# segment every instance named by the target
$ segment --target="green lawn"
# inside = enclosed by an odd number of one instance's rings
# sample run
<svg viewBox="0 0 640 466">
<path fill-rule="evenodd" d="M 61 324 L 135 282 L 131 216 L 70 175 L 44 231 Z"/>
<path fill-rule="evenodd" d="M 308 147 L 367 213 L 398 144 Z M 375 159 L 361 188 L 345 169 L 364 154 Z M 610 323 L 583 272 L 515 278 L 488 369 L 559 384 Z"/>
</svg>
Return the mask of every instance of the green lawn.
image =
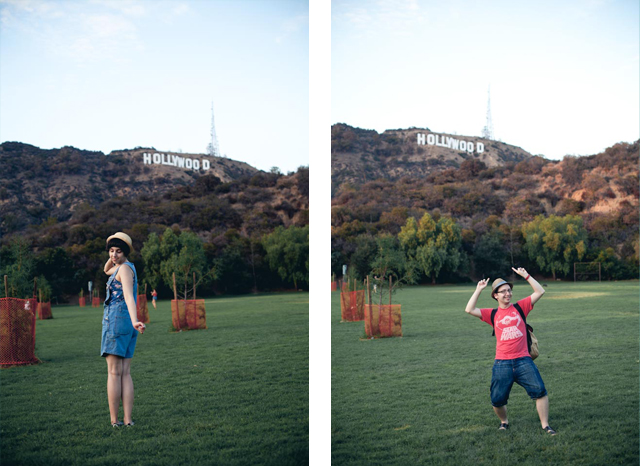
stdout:
<svg viewBox="0 0 640 466">
<path fill-rule="evenodd" d="M 615 283 L 570 283 L 550 282 L 545 295 L 536 305 L 529 318 L 540 344 L 540 356 L 536 361 L 549 393 L 551 426 L 559 432 L 554 438 L 542 431 L 534 404 L 522 387 L 514 384 L 508 406 L 511 429 L 498 432 L 499 421 L 491 408 L 489 390 L 495 345 L 491 327 L 463 311 L 476 286 L 430 286 L 405 288 L 396 295 L 393 302 L 402 304 L 403 338 L 363 340 L 363 322 L 341 323 L 339 292 L 332 293 L 332 465 L 486 464 L 497 465 L 532 464 L 619 465 L 638 464 L 639 440 L 639 284 L 635 281 Z M 531 287 L 519 281 L 514 290 L 516 300 L 531 294 Z M 486 290 L 479 300 L 479 307 L 496 307 Z"/>
<path fill-rule="evenodd" d="M 149 304 L 150 322 L 144 335 L 139 336 L 131 371 L 135 388 L 134 427 L 114 429 L 110 423 L 106 390 L 107 362 L 99 356 L 101 331 L 102 308 L 53 307 L 53 320 L 37 321 L 36 354 L 44 363 L 37 365 L 0 370 L 1 440 L 0 463 L 8 465 L 113 465 L 117 464 L 158 465 L 203 464 L 242 465 L 254 464 L 295 465 L 308 463 L 308 293 L 282 293 L 240 297 L 208 299 L 206 303 L 208 329 L 170 334 L 171 316 L 169 301 L 159 301 L 157 311 Z"/>
</svg>

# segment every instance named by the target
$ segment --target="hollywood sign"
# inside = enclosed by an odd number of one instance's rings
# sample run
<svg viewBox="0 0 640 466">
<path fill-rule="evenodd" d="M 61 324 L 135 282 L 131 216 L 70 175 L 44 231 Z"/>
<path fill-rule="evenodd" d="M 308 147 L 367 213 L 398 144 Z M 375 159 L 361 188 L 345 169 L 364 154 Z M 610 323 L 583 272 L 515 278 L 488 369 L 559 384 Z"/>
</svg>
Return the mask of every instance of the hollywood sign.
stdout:
<svg viewBox="0 0 640 466">
<path fill-rule="evenodd" d="M 480 142 L 474 143 L 470 141 L 459 140 L 451 137 L 432 133 L 426 135 L 418 132 L 417 137 L 417 145 L 433 145 L 441 147 L 446 147 L 452 149 L 465 151 L 471 153 L 475 151 L 478 153 L 483 153 L 485 148 L 483 143 Z"/>
<path fill-rule="evenodd" d="M 144 164 L 157 164 L 189 169 L 196 170 L 210 170 L 210 164 L 209 160 L 203 159 L 193 159 L 170 154 L 154 153 L 153 154 L 147 153 L 143 153 L 143 160 Z"/>
</svg>

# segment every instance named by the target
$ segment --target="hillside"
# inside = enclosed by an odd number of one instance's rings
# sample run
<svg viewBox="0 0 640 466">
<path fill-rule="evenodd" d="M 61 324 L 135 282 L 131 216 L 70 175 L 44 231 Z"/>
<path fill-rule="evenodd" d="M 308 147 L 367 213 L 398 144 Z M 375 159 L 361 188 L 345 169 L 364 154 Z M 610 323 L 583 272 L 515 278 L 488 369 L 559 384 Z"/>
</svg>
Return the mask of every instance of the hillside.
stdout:
<svg viewBox="0 0 640 466">
<path fill-rule="evenodd" d="M 182 154 L 159 152 L 152 148 L 116 151 L 106 155 L 101 152 L 86 151 L 67 146 L 60 149 L 44 150 L 31 145 L 14 142 L 0 144 L 0 219 L 0 234 L 6 234 L 19 231 L 30 225 L 36 225 L 51 217 L 59 221 L 67 221 L 79 205 L 84 204 L 96 207 L 105 201 L 119 196 L 133 198 L 143 195 L 158 196 L 182 186 L 192 185 L 199 176 L 212 175 L 225 184 L 240 178 L 257 174 L 259 170 L 245 163 L 223 158 L 207 157 L 200 154 Z M 183 161 L 188 159 L 193 168 L 193 160 L 197 160 L 200 167 L 205 159 L 209 170 L 198 170 L 162 165 L 174 157 L 181 157 Z M 144 153 L 149 153 L 149 164 L 144 163 Z"/>
<path fill-rule="evenodd" d="M 388 130 L 380 134 L 373 130 L 366 130 L 343 124 L 334 124 L 332 128 L 332 194 L 343 183 L 363 183 L 378 179 L 397 180 L 406 176 L 417 178 L 424 178 L 437 171 L 448 168 L 458 168 L 465 160 L 476 160 L 491 168 L 503 165 L 510 162 L 519 162 L 530 158 L 531 154 L 518 147 L 500 142 L 480 138 L 432 132 L 428 129 L 412 128 L 408 129 Z"/>
<path fill-rule="evenodd" d="M 201 239 L 208 267 L 217 271 L 215 280 L 199 286 L 200 293 L 245 293 L 249 291 L 290 288 L 295 283 L 273 272 L 264 243 L 265 239 L 283 229 L 299 236 L 308 231 L 309 210 L 309 169 L 304 167 L 285 175 L 275 171 L 266 173 L 241 162 L 195 154 L 175 154 L 141 148 L 104 154 L 67 147 L 48 151 L 22 143 L 5 143 L 0 146 L 0 250 L 0 268 L 10 269 L 20 247 L 24 247 L 33 254 L 34 276 L 41 276 L 49 282 L 57 301 L 68 301 L 88 280 L 104 286 L 105 238 L 117 231 L 125 231 L 131 236 L 135 250 L 131 255 L 141 278 L 145 279 L 145 263 L 140 251 L 152 232 L 161 237 L 169 228 L 176 235 L 191 231 Z M 161 296 L 173 296 L 164 282 L 157 290 Z M 16 270 L 7 272 L 16 276 Z"/>
<path fill-rule="evenodd" d="M 534 219 L 537 215 L 556 216 L 576 215 L 581 217 L 589 236 L 589 250 L 586 260 L 593 260 L 609 247 L 618 259 L 637 271 L 639 251 L 638 240 L 639 218 L 639 142 L 631 143 L 618 143 L 599 154 L 581 157 L 566 156 L 562 161 L 550 161 L 538 156 L 525 158 L 518 162 L 518 155 L 493 166 L 474 157 L 465 159 L 458 167 L 427 171 L 403 169 L 403 176 L 395 179 L 387 177 L 365 182 L 343 181 L 334 187 L 332 203 L 332 269 L 339 274 L 342 264 L 352 263 L 352 256 L 361 259 L 372 238 L 384 234 L 396 235 L 409 217 L 421 218 L 425 212 L 453 218 L 463 231 L 463 249 L 474 265 L 474 254 L 489 241 L 487 234 L 498 228 L 514 247 L 508 252 L 523 263 L 528 259 L 518 254 L 522 243 L 521 225 Z M 344 171 L 358 171 L 350 165 Z"/>
</svg>

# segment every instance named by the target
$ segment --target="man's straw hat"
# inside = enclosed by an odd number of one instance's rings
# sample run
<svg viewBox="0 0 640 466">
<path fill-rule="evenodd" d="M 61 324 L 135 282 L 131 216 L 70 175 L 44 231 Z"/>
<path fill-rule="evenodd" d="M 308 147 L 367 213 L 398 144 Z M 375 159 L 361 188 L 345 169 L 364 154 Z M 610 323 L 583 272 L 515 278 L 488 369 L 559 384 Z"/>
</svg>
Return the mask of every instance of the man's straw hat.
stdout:
<svg viewBox="0 0 640 466">
<path fill-rule="evenodd" d="M 512 290 L 513 288 L 513 284 L 504 280 L 500 278 L 498 278 L 493 282 L 492 287 L 492 297 L 495 299 L 494 295 L 498 288 L 503 285 L 505 284 L 509 285 Z"/>
<path fill-rule="evenodd" d="M 118 232 L 114 234 L 107 238 L 107 245 L 111 239 L 119 239 L 125 242 L 129 247 L 132 252 L 134 250 L 130 236 L 122 232 Z"/>
</svg>

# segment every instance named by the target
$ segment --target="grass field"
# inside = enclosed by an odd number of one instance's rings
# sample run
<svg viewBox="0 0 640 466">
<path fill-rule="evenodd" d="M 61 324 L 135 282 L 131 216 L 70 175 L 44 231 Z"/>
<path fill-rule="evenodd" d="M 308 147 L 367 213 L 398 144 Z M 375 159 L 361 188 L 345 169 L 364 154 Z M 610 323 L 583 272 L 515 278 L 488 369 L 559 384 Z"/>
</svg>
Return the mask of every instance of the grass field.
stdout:
<svg viewBox="0 0 640 466">
<path fill-rule="evenodd" d="M 308 293 L 282 293 L 206 300 L 208 329 L 170 334 L 171 316 L 169 301 L 160 301 L 156 310 L 149 304 L 150 322 L 144 335 L 139 336 L 131 371 L 135 388 L 134 427 L 114 429 L 110 423 L 106 391 L 107 367 L 105 360 L 99 356 L 101 331 L 102 308 L 53 307 L 53 320 L 37 321 L 36 354 L 44 363 L 32 366 L 0 370 L 1 439 L 0 463 L 4 465 L 114 465 L 118 464 L 155 465 L 207 464 L 228 465 L 296 465 L 308 463 Z"/>
<path fill-rule="evenodd" d="M 498 432 L 499 420 L 491 408 L 489 390 L 495 345 L 490 326 L 463 311 L 476 286 L 432 286 L 406 288 L 396 295 L 393 302 L 402 304 L 403 337 L 362 341 L 364 327 L 362 322 L 340 323 L 340 293 L 332 292 L 332 465 L 484 464 L 501 465 L 527 464 L 582 465 L 637 465 L 639 448 L 639 283 L 635 281 L 615 283 L 549 283 L 546 294 L 537 304 L 528 319 L 540 343 L 540 355 L 536 362 L 549 393 L 551 426 L 559 433 L 553 438 L 542 431 L 534 404 L 522 387 L 514 384 L 508 406 L 511 429 Z M 514 299 L 522 299 L 531 293 L 531 287 L 521 282 L 514 289 Z M 479 307 L 496 307 L 486 290 L 479 299 Z"/>
</svg>

